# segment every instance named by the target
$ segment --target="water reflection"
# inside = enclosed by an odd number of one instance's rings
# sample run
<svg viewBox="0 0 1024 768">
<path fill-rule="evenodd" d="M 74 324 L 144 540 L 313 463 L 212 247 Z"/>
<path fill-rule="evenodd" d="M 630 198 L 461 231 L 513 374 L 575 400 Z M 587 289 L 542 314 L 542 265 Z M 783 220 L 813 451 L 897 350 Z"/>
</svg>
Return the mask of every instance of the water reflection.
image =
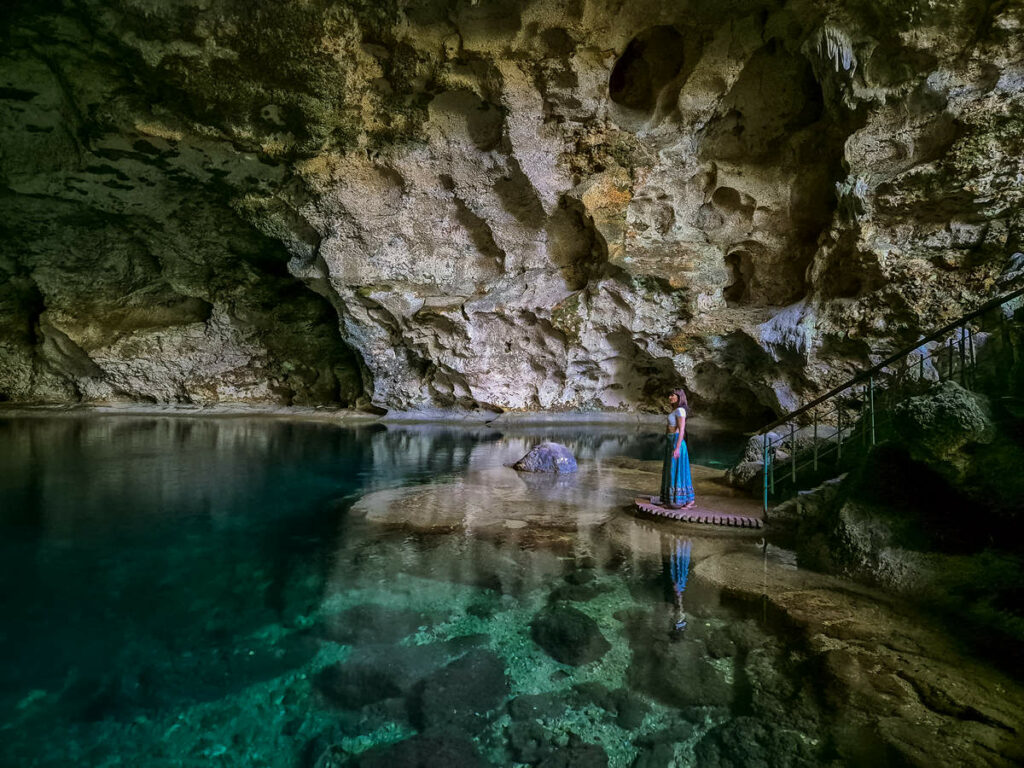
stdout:
<svg viewBox="0 0 1024 768">
<path fill-rule="evenodd" d="M 683 597 L 689 575 L 692 542 L 688 539 L 678 539 L 674 540 L 674 547 L 671 555 L 670 570 L 675 596 L 676 614 L 673 628 L 678 631 L 686 630 L 687 625 L 683 602 Z"/>
<path fill-rule="evenodd" d="M 717 708 L 676 748 L 682 760 L 700 734 L 729 717 L 733 662 L 706 662 L 702 632 L 725 633 L 734 620 L 715 592 L 688 582 L 691 546 L 624 513 L 624 507 L 653 481 L 643 462 L 658 459 L 659 437 L 613 430 L 497 430 L 377 426 L 352 429 L 283 420 L 107 417 L 0 418 L 0 609 L 4 616 L 0 655 L 19 662 L 0 668 L 0 764 L 157 763 L 294 765 L 301 755 L 335 749 L 349 756 L 413 736 L 420 728 L 424 695 L 474 660 L 469 679 L 484 679 L 495 664 L 506 671 L 509 689 L 498 704 L 545 696 L 561 702 L 534 735 L 550 757 L 568 732 L 605 752 L 611 765 L 630 765 L 645 748 L 632 742 L 686 723 L 677 701 Z M 576 667 L 564 665 L 531 638 L 530 625 L 551 612 L 583 623 L 608 645 L 601 658 Z M 475 750 L 497 766 L 522 756 L 531 710 L 524 703 L 503 721 L 498 714 L 471 734 Z M 507 468 L 543 438 L 566 443 L 581 461 L 581 473 L 566 477 L 522 476 Z M 701 674 L 714 700 L 664 684 L 648 658 Z M 700 632 L 691 627 L 681 651 L 664 645 L 666 627 L 680 620 L 685 589 L 688 617 L 701 616 Z M 736 544 L 700 540 L 702 556 Z M 663 590 L 668 567 L 677 603 L 667 602 Z M 367 504 L 380 493 L 404 503 Z"/>
</svg>

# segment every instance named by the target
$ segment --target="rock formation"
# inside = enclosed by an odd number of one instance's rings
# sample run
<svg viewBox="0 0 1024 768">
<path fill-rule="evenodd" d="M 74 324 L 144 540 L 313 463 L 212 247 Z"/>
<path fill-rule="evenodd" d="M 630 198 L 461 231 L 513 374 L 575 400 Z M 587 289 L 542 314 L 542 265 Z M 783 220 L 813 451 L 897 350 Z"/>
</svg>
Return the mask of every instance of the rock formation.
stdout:
<svg viewBox="0 0 1024 768">
<path fill-rule="evenodd" d="M 697 0 L 538 0 L 387 2 L 188 0 L 12 0 L 0 12 L 0 199 L 4 232 L 0 247 L 0 398 L 13 401 L 364 404 L 400 411 L 619 410 L 650 407 L 668 386 L 682 382 L 702 409 L 755 422 L 821 392 L 859 366 L 996 292 L 1009 253 L 1020 248 L 1023 206 L 1024 11 L 1017 4 L 968 2 Z"/>
</svg>

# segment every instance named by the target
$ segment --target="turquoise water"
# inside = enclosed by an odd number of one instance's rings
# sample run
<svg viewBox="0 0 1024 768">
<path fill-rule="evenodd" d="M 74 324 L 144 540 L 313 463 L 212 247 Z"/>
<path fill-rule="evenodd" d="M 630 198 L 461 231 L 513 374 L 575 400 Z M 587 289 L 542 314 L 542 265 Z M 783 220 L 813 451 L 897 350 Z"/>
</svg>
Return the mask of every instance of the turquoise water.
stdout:
<svg viewBox="0 0 1024 768">
<path fill-rule="evenodd" d="M 427 532 L 374 524 L 348 513 L 353 501 L 372 491 L 456 483 L 468 472 L 487 472 L 513 461 L 543 437 L 567 443 L 585 467 L 659 458 L 661 436 L 608 430 L 535 430 L 514 434 L 485 429 L 350 427 L 269 419 L 85 416 L 0 418 L 0 766 L 173 766 L 514 765 L 690 765 L 704 758 L 816 761 L 821 753 L 819 710 L 800 667 L 750 606 L 733 603 L 688 574 L 692 561 L 724 548 L 757 546 L 752 539 L 691 539 L 635 519 L 615 503 L 586 525 L 555 520 L 528 533 L 512 525 L 486 535 L 470 529 Z M 729 462 L 743 441 L 737 436 L 695 433 L 690 440 L 695 463 Z M 730 734 L 753 723 L 768 737 L 737 743 Z"/>
</svg>

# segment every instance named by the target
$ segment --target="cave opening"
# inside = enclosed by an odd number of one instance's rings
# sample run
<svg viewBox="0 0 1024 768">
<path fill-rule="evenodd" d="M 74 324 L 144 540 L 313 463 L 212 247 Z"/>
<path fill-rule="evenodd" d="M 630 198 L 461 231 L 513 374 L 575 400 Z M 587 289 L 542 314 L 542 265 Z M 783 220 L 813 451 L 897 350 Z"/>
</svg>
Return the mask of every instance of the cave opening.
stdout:
<svg viewBox="0 0 1024 768">
<path fill-rule="evenodd" d="M 709 122 L 699 151 L 702 159 L 727 173 L 709 201 L 721 216 L 702 222 L 702 229 L 723 251 L 727 275 L 722 294 L 728 306 L 747 305 L 786 306 L 808 293 L 807 271 L 822 232 L 830 226 L 837 204 L 835 185 L 845 174 L 842 164 L 844 141 L 856 127 L 858 117 L 826 108 L 825 95 L 809 61 L 779 39 L 769 39 L 748 61 L 721 103 L 716 117 Z"/>
<path fill-rule="evenodd" d="M 609 96 L 615 103 L 630 109 L 654 112 L 663 89 L 677 77 L 684 64 L 684 37 L 673 25 L 660 25 L 646 30 L 632 39 L 614 65 L 609 82 Z"/>
<path fill-rule="evenodd" d="M 722 291 L 728 307 L 734 307 L 747 303 L 749 299 L 751 282 L 754 275 L 754 265 L 752 256 L 748 251 L 738 250 L 728 254 L 725 259 L 731 281 Z"/>
</svg>

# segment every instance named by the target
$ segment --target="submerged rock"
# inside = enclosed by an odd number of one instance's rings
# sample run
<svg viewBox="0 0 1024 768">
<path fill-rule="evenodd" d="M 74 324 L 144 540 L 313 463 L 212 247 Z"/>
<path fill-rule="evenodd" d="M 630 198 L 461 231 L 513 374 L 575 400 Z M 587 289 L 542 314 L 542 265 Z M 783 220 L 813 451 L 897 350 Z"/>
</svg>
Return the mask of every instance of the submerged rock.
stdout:
<svg viewBox="0 0 1024 768">
<path fill-rule="evenodd" d="M 514 469 L 526 472 L 555 473 L 564 474 L 573 473 L 578 470 L 576 459 L 568 448 L 562 444 L 550 442 L 544 442 L 534 448 L 527 454 L 513 465 Z"/>
<path fill-rule="evenodd" d="M 568 746 L 557 748 L 538 763 L 538 768 L 606 768 L 608 764 L 608 755 L 600 745 L 584 743 L 578 740 L 572 740 Z"/>
<path fill-rule="evenodd" d="M 466 734 L 456 731 L 443 729 L 425 732 L 391 745 L 375 747 L 350 759 L 345 768 L 482 768 L 488 764 L 481 758 L 473 741 Z"/>
<path fill-rule="evenodd" d="M 746 768 L 816 768 L 821 765 L 820 755 L 810 739 L 805 735 L 772 722 L 742 715 L 711 730 L 698 744 L 695 751 L 698 763 L 703 768 L 732 768 L 737 765 Z"/>
<path fill-rule="evenodd" d="M 510 702 L 509 713 L 514 720 L 529 722 L 539 719 L 546 719 L 556 717 L 564 712 L 568 704 L 567 698 L 559 693 L 549 693 L 545 694 L 526 694 L 518 696 Z"/>
<path fill-rule="evenodd" d="M 471 651 L 464 656 L 432 674 L 419 684 L 411 703 L 412 721 L 421 729 L 453 727 L 471 734 L 479 731 L 487 722 L 488 713 L 503 703 L 510 689 L 503 660 L 492 651 L 480 649 Z"/>
<path fill-rule="evenodd" d="M 314 685 L 337 706 L 353 709 L 388 698 L 408 694 L 412 687 L 446 662 L 451 649 L 447 642 L 428 645 L 412 646 L 378 645 L 357 648 L 345 661 L 327 667 L 314 677 Z"/>
<path fill-rule="evenodd" d="M 419 627 L 427 622 L 427 617 L 420 612 L 367 603 L 355 606 L 340 613 L 329 617 L 327 621 L 327 634 L 331 639 L 341 643 L 358 645 L 381 643 L 393 643 L 417 631 Z"/>
<path fill-rule="evenodd" d="M 555 747 L 552 735 L 543 726 L 534 722 L 511 722 L 506 730 L 506 734 L 510 751 L 517 762 L 536 764 L 552 753 Z"/>
<path fill-rule="evenodd" d="M 599 660 L 611 647 L 595 621 L 577 609 L 563 605 L 557 605 L 543 610 L 535 616 L 531 624 L 531 635 L 534 641 L 557 661 L 576 666 Z"/>
<path fill-rule="evenodd" d="M 708 706 L 728 706 L 733 700 L 733 689 L 722 670 L 707 657 L 703 645 L 693 641 L 667 642 L 659 640 L 647 646 L 635 646 L 633 659 L 627 674 L 630 685 L 669 705 L 679 707 Z"/>
</svg>

